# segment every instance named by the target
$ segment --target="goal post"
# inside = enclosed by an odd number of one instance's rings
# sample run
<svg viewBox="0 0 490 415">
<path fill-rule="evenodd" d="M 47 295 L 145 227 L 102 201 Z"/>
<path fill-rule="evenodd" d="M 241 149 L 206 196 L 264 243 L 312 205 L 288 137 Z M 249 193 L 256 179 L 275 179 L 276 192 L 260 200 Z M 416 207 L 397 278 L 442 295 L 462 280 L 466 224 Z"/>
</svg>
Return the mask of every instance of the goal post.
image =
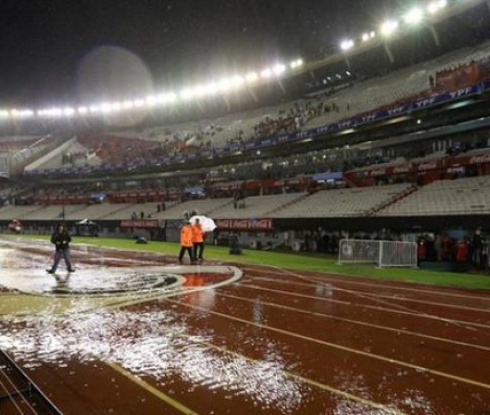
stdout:
<svg viewBox="0 0 490 415">
<path fill-rule="evenodd" d="M 339 243 L 339 251 L 338 264 L 373 264 L 382 267 L 417 267 L 417 244 L 414 242 L 398 241 L 376 240 L 341 239 Z"/>
</svg>

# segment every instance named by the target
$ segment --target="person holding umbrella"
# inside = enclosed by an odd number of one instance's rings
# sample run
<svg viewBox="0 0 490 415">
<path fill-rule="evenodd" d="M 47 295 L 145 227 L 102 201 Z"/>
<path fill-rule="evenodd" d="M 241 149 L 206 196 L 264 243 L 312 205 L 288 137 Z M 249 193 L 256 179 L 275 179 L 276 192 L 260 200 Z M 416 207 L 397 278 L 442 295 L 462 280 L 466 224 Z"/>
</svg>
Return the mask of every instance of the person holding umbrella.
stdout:
<svg viewBox="0 0 490 415">
<path fill-rule="evenodd" d="M 198 260 L 203 261 L 204 241 L 204 237 L 205 235 L 199 218 L 196 218 L 193 224 L 191 225 L 192 229 L 193 250 L 194 260 L 196 261 Z"/>
</svg>

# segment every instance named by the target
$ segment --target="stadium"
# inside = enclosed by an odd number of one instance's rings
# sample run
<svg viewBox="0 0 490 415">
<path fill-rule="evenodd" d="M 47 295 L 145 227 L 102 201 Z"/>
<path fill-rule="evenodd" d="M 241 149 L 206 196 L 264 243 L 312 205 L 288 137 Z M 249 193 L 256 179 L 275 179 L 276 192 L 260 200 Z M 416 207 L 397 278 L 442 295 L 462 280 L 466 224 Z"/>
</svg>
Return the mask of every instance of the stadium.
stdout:
<svg viewBox="0 0 490 415">
<path fill-rule="evenodd" d="M 94 66 L 115 62 L 122 69 L 91 79 L 96 89 L 108 88 L 104 100 L 78 100 L 62 105 L 24 103 L 14 106 L 0 102 L 0 397 L 0 413 L 13 414 L 363 414 L 485 415 L 490 413 L 489 269 L 490 163 L 490 2 L 486 0 L 425 2 L 320 54 L 276 60 L 268 66 L 231 72 L 226 76 L 153 90 L 137 60 L 120 47 L 104 46 L 92 57 Z M 205 230 L 204 257 L 183 258 L 182 229 L 197 216 L 214 224 Z M 61 223 L 71 231 L 71 261 L 53 264 L 52 233 Z"/>
</svg>

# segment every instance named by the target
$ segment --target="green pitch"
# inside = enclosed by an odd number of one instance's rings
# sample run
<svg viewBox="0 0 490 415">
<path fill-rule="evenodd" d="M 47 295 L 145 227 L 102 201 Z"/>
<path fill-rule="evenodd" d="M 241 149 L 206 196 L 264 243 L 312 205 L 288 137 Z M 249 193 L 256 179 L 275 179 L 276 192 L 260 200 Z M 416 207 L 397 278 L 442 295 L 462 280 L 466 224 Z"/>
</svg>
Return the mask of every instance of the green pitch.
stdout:
<svg viewBox="0 0 490 415">
<path fill-rule="evenodd" d="M 276 269 L 281 268 L 293 270 L 306 270 L 347 275 L 354 277 L 364 277 L 376 279 L 395 280 L 429 284 L 462 287 L 476 289 L 490 289 L 490 272 L 478 274 L 435 271 L 421 269 L 389 268 L 380 269 L 373 266 L 345 265 L 336 265 L 336 258 L 330 255 L 286 252 L 274 252 L 243 249 L 241 255 L 230 255 L 228 247 L 206 245 L 204 257 L 208 260 L 268 266 Z M 151 241 L 147 244 L 136 244 L 134 239 L 105 238 L 73 237 L 72 245 L 85 244 L 130 250 L 155 252 L 171 257 L 177 257 L 180 247 L 177 243 Z M 48 236 L 36 236 L 37 239 L 48 239 Z"/>
</svg>

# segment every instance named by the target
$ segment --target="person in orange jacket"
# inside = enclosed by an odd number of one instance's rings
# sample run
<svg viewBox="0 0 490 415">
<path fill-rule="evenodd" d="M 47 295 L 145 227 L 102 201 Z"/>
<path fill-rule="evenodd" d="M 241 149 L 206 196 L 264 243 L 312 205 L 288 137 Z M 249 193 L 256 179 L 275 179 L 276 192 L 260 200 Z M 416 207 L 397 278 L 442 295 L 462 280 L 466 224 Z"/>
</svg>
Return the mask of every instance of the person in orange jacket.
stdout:
<svg viewBox="0 0 490 415">
<path fill-rule="evenodd" d="M 194 260 L 203 260 L 204 240 L 204 233 L 199 218 L 195 218 L 195 222 L 192 226 L 192 230 L 193 250 Z"/>
<path fill-rule="evenodd" d="M 180 263 L 182 263 L 185 252 L 188 252 L 189 258 L 192 265 L 194 262 L 193 249 L 192 226 L 188 220 L 185 220 L 181 229 L 180 238 L 180 243 L 181 247 L 178 258 Z"/>
</svg>

